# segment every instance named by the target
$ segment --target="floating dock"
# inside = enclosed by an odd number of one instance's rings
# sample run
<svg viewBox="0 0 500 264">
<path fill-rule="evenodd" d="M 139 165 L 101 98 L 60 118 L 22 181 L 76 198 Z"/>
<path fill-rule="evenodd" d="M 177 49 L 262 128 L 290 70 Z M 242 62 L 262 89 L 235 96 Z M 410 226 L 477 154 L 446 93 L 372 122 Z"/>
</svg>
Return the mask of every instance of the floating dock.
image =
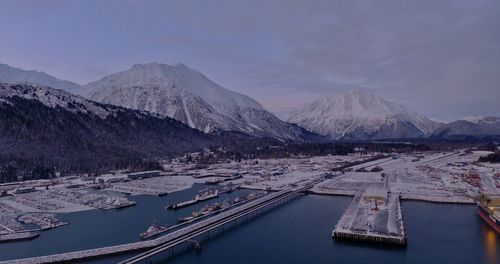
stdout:
<svg viewBox="0 0 500 264">
<path fill-rule="evenodd" d="M 332 232 L 332 236 L 337 239 L 356 240 L 397 245 L 405 246 L 407 241 L 402 212 L 400 204 L 399 196 L 383 190 L 375 190 L 367 189 L 363 194 L 359 193 L 354 196 L 353 200 L 341 218 Z"/>
</svg>

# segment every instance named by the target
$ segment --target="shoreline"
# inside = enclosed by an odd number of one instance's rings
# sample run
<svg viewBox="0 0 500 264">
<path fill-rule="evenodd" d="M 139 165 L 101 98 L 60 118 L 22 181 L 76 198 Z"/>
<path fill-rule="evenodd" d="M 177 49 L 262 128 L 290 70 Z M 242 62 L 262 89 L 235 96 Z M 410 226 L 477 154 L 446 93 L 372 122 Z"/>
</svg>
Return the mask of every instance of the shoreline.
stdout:
<svg viewBox="0 0 500 264">
<path fill-rule="evenodd" d="M 443 200 L 437 199 L 434 197 L 425 198 L 423 197 L 410 197 L 402 195 L 399 195 L 402 202 L 403 201 L 414 201 L 432 203 L 448 204 L 467 205 L 473 205 L 477 204 L 472 200 L 470 201 L 462 200 Z M 334 191 L 332 192 L 315 190 L 313 187 L 312 189 L 308 190 L 308 194 L 320 195 L 329 196 L 348 196 L 353 197 L 357 191 L 344 191 L 340 190 L 337 192 Z"/>
</svg>

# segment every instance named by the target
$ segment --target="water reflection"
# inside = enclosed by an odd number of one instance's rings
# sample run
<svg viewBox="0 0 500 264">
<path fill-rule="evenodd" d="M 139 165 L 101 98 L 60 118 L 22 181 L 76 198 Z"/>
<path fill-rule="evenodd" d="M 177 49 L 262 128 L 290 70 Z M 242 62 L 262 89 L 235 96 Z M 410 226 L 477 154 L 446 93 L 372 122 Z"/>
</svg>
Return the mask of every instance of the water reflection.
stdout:
<svg viewBox="0 0 500 264">
<path fill-rule="evenodd" d="M 498 262 L 498 253 L 497 251 L 500 245 L 499 246 L 498 236 L 494 230 L 485 223 L 481 226 L 481 232 L 484 239 L 485 249 L 485 259 L 487 264 L 497 264 Z"/>
</svg>

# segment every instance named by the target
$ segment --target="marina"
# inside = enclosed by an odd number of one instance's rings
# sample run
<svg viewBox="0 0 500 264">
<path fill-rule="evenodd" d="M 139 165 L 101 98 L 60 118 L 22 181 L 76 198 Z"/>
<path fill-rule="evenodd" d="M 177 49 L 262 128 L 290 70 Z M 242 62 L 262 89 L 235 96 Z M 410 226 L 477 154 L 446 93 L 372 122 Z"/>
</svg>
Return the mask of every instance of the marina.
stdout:
<svg viewBox="0 0 500 264">
<path fill-rule="evenodd" d="M 175 258 L 167 252 L 154 259 L 159 263 L 188 264 L 195 260 L 202 264 L 211 263 L 215 260 L 221 263 L 237 263 L 251 264 L 256 262 L 269 263 L 283 261 L 300 264 L 303 259 L 317 263 L 333 262 L 343 264 L 355 262 L 363 263 L 376 257 L 385 263 L 414 264 L 440 259 L 443 264 L 460 264 L 479 263 L 496 264 L 495 252 L 500 252 L 500 238 L 476 215 L 474 206 L 460 205 L 447 205 L 417 202 L 402 202 L 407 233 L 411 241 L 404 250 L 398 248 L 378 250 L 376 245 L 369 247 L 362 244 L 333 240 L 330 235 L 335 223 L 352 201 L 350 197 L 307 195 L 296 200 L 227 232 L 223 236 L 206 241 L 202 241 L 203 251 L 201 255 L 189 249 L 176 251 Z M 165 220 L 153 212 L 162 208 L 163 199 L 152 196 L 136 197 L 137 206 L 114 212 L 110 211 L 95 211 L 79 212 L 73 217 L 65 218 L 73 224 L 62 227 L 68 230 L 54 229 L 44 232 L 41 237 L 28 243 L 12 244 L 0 244 L 0 260 L 14 259 L 24 255 L 27 250 L 34 256 L 51 252 L 89 249 L 96 245 L 96 237 L 102 246 L 135 241 L 140 233 L 156 219 L 161 223 L 174 223 L 175 219 Z M 126 254 L 99 259 L 90 259 L 87 263 L 95 264 L 116 263 L 134 255 Z M 171 195 L 176 199 L 193 195 L 193 189 Z M 274 244 L 283 245 L 287 250 L 273 250 L 275 256 L 268 255 Z M 101 224 L 106 233 L 92 231 L 91 225 Z M 261 238 L 270 232 L 274 233 L 272 238 L 261 240 Z M 314 252 L 304 249 L 316 244 Z M 79 215 L 85 215 L 86 221 L 78 221 Z M 65 239 L 63 234 L 71 234 L 72 239 Z M 177 214 L 187 213 L 186 209 L 181 209 Z M 240 248 L 249 248 L 253 251 L 241 251 Z M 116 225 L 117 219 L 123 219 L 120 225 Z M 306 210 L 309 217 L 301 217 Z M 252 241 L 260 241 L 258 246 Z M 78 230 L 90 230 L 85 233 Z M 435 253 L 435 257 L 427 256 Z M 241 241 L 241 237 L 248 238 Z"/>
<path fill-rule="evenodd" d="M 236 220 L 240 218 L 271 206 L 284 200 L 294 198 L 306 189 L 310 188 L 311 185 L 293 190 L 284 190 L 280 192 L 274 193 L 252 201 L 228 211 L 186 227 L 153 240 L 146 241 L 86 250 L 32 258 L 13 260 L 5 263 L 34 264 L 61 262 L 79 261 L 87 259 L 151 248 L 153 249 L 140 254 L 122 263 L 137 263 L 172 247 L 180 244 L 221 226 Z"/>
<path fill-rule="evenodd" d="M 33 224 L 39 227 L 40 230 L 45 230 L 58 227 L 69 224 L 57 218 L 55 214 L 39 213 L 31 213 L 29 214 L 25 214 L 19 217 L 18 220 L 23 223 L 28 224 Z"/>
</svg>

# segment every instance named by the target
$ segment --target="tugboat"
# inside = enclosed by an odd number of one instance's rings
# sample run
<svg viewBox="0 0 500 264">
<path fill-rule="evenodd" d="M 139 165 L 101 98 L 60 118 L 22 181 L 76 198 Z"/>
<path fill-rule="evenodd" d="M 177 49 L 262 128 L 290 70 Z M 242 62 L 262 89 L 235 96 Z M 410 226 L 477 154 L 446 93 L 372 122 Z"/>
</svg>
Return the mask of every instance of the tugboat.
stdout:
<svg viewBox="0 0 500 264">
<path fill-rule="evenodd" d="M 477 201 L 478 210 L 477 208 L 478 213 L 482 219 L 492 227 L 496 232 L 500 234 L 500 194 L 491 194 L 481 193 L 478 198 L 478 203 Z"/>
<path fill-rule="evenodd" d="M 155 224 L 157 223 L 153 223 L 146 231 L 140 234 L 141 239 L 147 239 L 151 237 L 155 236 L 168 230 L 168 228 L 165 224 L 165 226 L 159 226 Z"/>
</svg>

